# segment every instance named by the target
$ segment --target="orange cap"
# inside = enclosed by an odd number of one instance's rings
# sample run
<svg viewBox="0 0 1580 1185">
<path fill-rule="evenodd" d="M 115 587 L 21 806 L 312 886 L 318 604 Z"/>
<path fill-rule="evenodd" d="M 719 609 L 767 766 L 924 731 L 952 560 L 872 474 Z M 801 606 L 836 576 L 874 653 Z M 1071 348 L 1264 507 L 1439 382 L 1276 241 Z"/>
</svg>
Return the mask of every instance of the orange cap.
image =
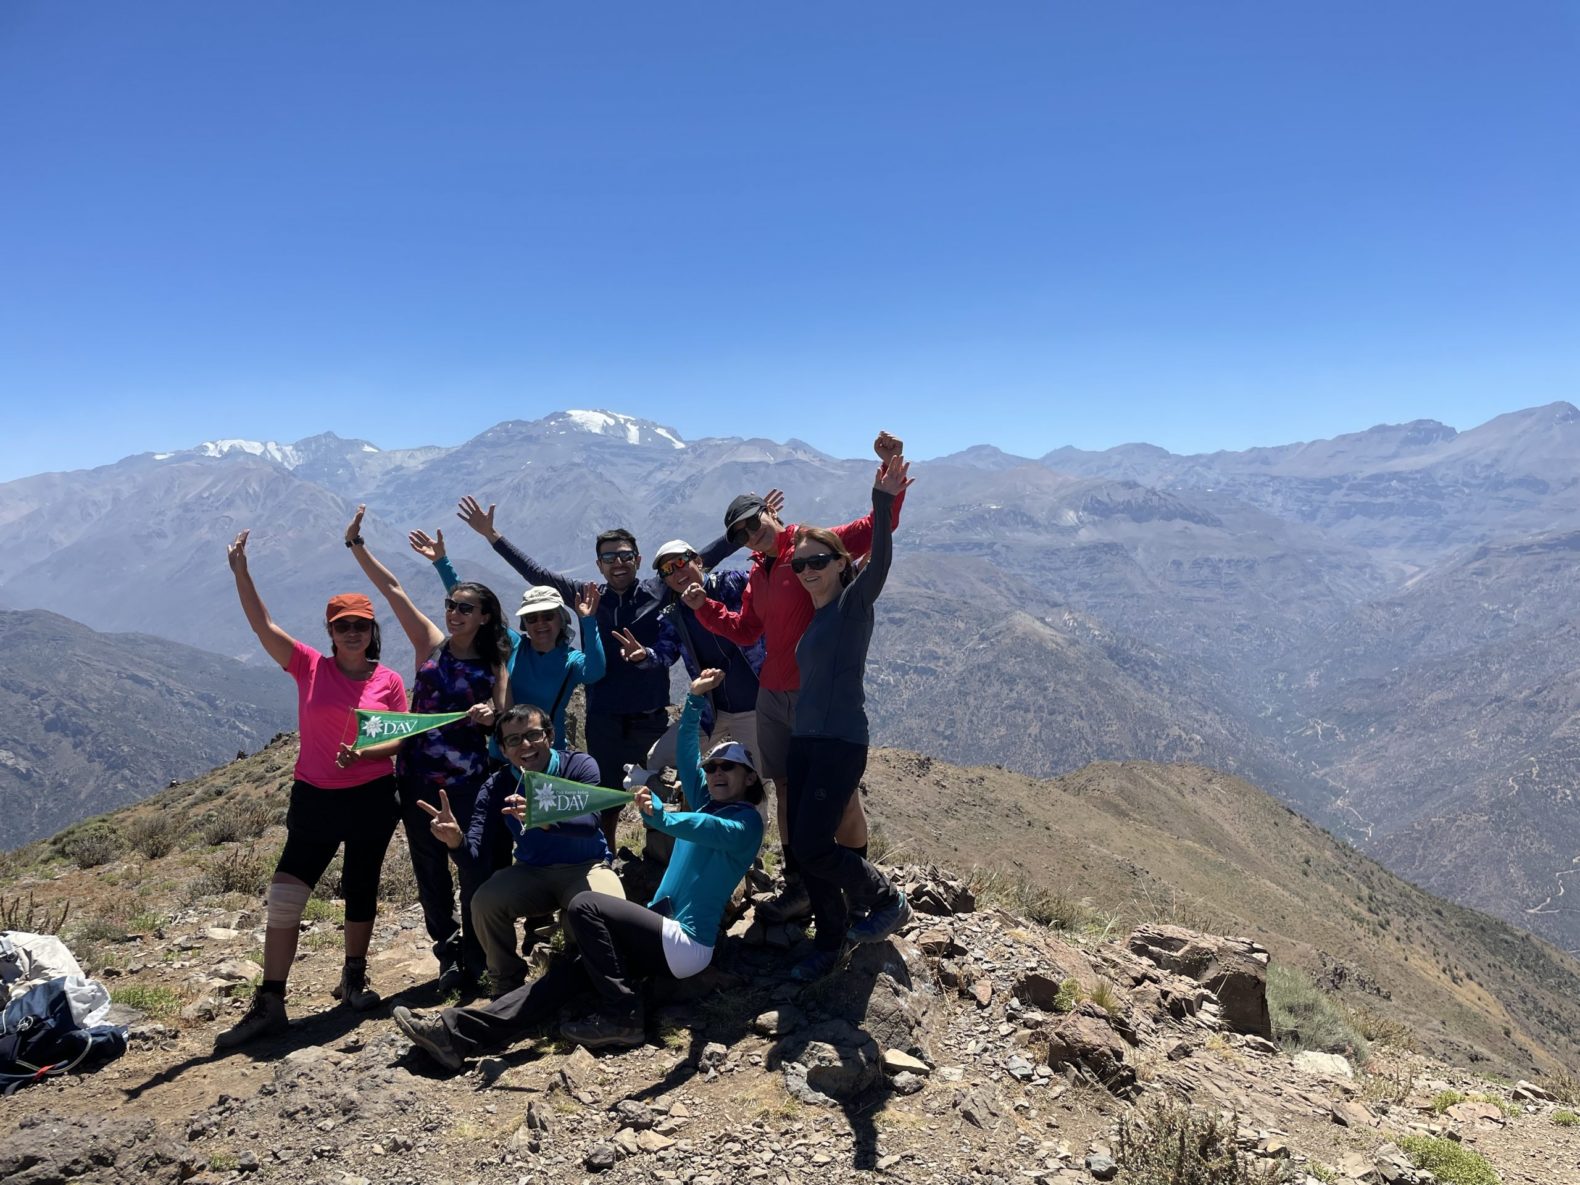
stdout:
<svg viewBox="0 0 1580 1185">
<path fill-rule="evenodd" d="M 374 608 L 370 599 L 362 594 L 347 593 L 334 596 L 329 600 L 326 611 L 326 621 L 331 623 L 342 618 L 353 617 L 371 620 L 375 618 Z"/>
</svg>

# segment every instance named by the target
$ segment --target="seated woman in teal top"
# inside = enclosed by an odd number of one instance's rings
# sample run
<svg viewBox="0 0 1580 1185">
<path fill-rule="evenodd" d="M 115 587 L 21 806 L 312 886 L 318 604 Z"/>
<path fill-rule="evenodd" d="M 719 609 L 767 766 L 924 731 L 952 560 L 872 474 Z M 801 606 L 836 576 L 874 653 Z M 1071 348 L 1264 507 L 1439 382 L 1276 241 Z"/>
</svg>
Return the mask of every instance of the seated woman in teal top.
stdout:
<svg viewBox="0 0 1580 1185">
<path fill-rule="evenodd" d="M 549 712 L 553 722 L 556 749 L 565 747 L 565 711 L 575 686 L 595 683 L 603 678 L 607 664 L 596 619 L 601 593 L 594 583 L 583 585 L 574 617 L 557 590 L 542 585 L 526 590 L 519 613 L 521 631 L 508 630 L 512 649 L 508 662 L 511 697 L 514 703 L 539 705 Z M 433 539 L 419 529 L 408 534 L 411 548 L 433 564 L 448 590 L 460 581 L 446 553 L 441 529 Z M 580 649 L 571 644 L 577 617 L 580 621 Z"/>
</svg>

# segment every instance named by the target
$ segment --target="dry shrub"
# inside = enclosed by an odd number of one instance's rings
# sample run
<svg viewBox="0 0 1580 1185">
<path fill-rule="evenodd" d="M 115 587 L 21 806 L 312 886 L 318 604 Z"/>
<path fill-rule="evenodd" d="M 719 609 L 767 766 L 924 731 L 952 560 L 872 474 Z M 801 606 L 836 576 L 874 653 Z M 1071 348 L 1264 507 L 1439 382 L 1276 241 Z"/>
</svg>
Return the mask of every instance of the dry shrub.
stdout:
<svg viewBox="0 0 1580 1185">
<path fill-rule="evenodd" d="M 996 905 L 1037 924 L 1061 931 L 1069 931 L 1078 928 L 1090 912 L 1084 903 L 1063 892 L 1058 892 L 1032 880 L 1025 871 L 980 866 L 973 869 L 969 879 L 969 886 L 979 902 Z"/>
<path fill-rule="evenodd" d="M 58 908 L 38 905 L 30 889 L 25 900 L 20 894 L 9 899 L 0 896 L 0 930 L 52 935 L 58 935 L 65 924 L 70 912 L 70 902 L 61 902 Z"/>
<path fill-rule="evenodd" d="M 204 817 L 200 825 L 200 833 L 205 843 L 211 846 L 257 838 L 270 826 L 279 822 L 280 810 L 259 799 L 248 799 L 225 803 L 219 810 Z"/>
<path fill-rule="evenodd" d="M 185 834 L 183 822 L 178 815 L 163 810 L 133 819 L 125 828 L 125 836 L 130 845 L 148 859 L 157 859 L 167 855 L 178 847 Z"/>
<path fill-rule="evenodd" d="M 1279 1179 L 1279 1167 L 1262 1165 L 1237 1151 L 1234 1141 L 1238 1124 L 1166 1099 L 1137 1109 L 1120 1117 L 1115 1147 L 1115 1160 L 1127 1171 L 1124 1180 L 1131 1185 L 1271 1185 Z"/>
<path fill-rule="evenodd" d="M 243 846 L 237 845 L 216 854 L 208 859 L 194 885 L 194 891 L 199 895 L 215 895 L 231 893 L 262 895 L 276 860 L 258 851 L 256 845 Z"/>
<path fill-rule="evenodd" d="M 1370 1053 L 1367 1041 L 1356 1029 L 1343 1008 L 1319 989 L 1307 974 L 1287 964 L 1273 963 L 1267 973 L 1267 997 L 1275 1039 L 1281 1046 L 1293 1051 L 1315 1051 L 1343 1054 L 1358 1064 L 1364 1063 Z"/>
<path fill-rule="evenodd" d="M 412 866 L 403 828 L 398 828 L 386 852 L 381 871 L 378 895 L 380 901 L 399 906 L 414 904 L 418 901 L 418 886 Z"/>
</svg>

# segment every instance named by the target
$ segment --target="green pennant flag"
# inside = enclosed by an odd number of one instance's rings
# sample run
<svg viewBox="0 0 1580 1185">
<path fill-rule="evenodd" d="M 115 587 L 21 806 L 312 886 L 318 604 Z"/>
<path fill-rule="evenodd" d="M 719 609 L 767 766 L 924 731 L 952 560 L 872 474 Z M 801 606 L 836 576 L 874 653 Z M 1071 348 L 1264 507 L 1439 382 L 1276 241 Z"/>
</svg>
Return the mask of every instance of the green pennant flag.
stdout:
<svg viewBox="0 0 1580 1185">
<path fill-rule="evenodd" d="M 401 713 L 356 710 L 357 736 L 352 748 L 358 750 L 387 741 L 410 736 L 443 726 L 466 717 L 466 712 L 429 714 Z"/>
<path fill-rule="evenodd" d="M 527 802 L 525 827 L 534 827 L 561 821 L 634 801 L 634 794 L 581 783 L 541 773 L 518 770 L 516 775 L 521 784 L 521 793 Z"/>
</svg>

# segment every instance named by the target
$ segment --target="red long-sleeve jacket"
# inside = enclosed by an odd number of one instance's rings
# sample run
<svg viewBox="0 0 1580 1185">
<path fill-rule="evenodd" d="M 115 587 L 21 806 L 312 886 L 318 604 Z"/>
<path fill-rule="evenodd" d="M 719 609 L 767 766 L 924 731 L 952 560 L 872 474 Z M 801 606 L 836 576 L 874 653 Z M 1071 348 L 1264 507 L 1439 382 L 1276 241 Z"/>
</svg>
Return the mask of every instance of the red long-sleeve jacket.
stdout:
<svg viewBox="0 0 1580 1185">
<path fill-rule="evenodd" d="M 792 571 L 790 562 L 797 525 L 788 525 L 777 536 L 778 557 L 755 553 L 739 612 L 733 612 L 711 598 L 695 611 L 697 619 L 708 629 L 744 646 L 764 637 L 767 653 L 759 674 L 759 686 L 774 691 L 797 691 L 801 683 L 795 657 L 796 646 L 814 614 L 811 598 Z M 871 512 L 856 520 L 830 529 L 837 535 L 854 561 L 870 551 L 873 528 Z M 898 528 L 903 492 L 895 501 L 890 526 Z"/>
</svg>

